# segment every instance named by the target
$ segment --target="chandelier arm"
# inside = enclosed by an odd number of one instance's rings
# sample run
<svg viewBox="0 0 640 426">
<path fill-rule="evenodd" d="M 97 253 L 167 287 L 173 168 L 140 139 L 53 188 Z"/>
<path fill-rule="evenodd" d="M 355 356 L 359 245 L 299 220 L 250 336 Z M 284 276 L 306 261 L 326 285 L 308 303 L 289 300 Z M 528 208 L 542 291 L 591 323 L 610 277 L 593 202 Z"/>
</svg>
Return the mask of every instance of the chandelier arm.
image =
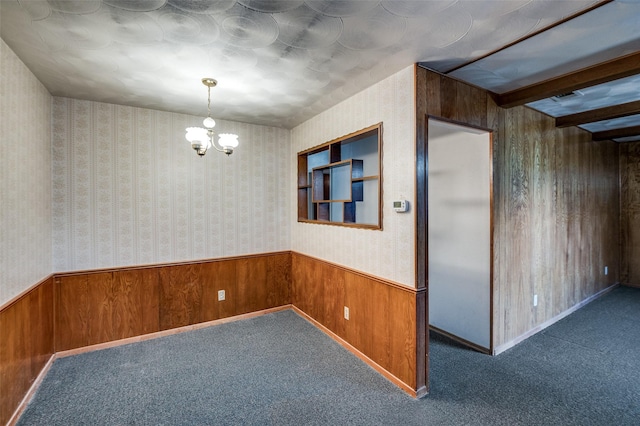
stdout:
<svg viewBox="0 0 640 426">
<path fill-rule="evenodd" d="M 220 152 L 222 152 L 228 155 L 233 151 L 231 149 L 231 151 L 227 148 L 222 147 L 219 143 L 216 143 L 213 130 L 209 130 L 208 133 L 211 142 L 211 146 L 216 150 Z"/>
</svg>

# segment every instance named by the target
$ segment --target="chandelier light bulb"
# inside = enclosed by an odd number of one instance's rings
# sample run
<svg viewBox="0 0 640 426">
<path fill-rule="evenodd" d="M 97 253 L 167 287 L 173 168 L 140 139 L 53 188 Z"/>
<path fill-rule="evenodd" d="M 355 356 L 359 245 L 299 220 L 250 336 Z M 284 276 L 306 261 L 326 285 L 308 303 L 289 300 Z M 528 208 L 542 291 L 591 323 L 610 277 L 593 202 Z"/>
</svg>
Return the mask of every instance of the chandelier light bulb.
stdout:
<svg viewBox="0 0 640 426">
<path fill-rule="evenodd" d="M 215 127 L 216 123 L 214 119 L 210 117 L 208 117 L 203 120 L 203 124 L 206 128 L 211 129 Z"/>
<path fill-rule="evenodd" d="M 236 148 L 239 144 L 238 140 L 238 136 L 234 134 L 224 133 L 223 133 L 219 135 L 219 141 L 218 143 L 224 148 Z"/>
</svg>

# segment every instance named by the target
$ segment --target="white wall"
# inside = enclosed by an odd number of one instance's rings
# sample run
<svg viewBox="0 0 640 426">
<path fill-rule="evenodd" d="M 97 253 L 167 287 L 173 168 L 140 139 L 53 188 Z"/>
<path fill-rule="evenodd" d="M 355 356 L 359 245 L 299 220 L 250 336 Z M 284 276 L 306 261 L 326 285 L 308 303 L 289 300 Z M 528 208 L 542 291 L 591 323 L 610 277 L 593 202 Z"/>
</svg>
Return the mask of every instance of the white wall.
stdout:
<svg viewBox="0 0 640 426">
<path fill-rule="evenodd" d="M 52 273 L 51 233 L 51 158 L 50 139 L 51 117 L 51 95 L 4 42 L 0 40 L 0 269 L 0 306 Z"/>
<path fill-rule="evenodd" d="M 342 102 L 293 129 L 291 133 L 292 147 L 290 156 L 291 170 L 288 187 L 291 194 L 296 194 L 297 152 L 323 143 L 383 121 L 383 230 L 379 231 L 297 222 L 297 200 L 293 196 L 290 201 L 291 229 L 291 246 L 292 250 L 362 271 L 409 286 L 415 286 L 415 214 L 413 210 L 403 214 L 395 213 L 392 208 L 392 200 L 401 198 L 409 200 L 413 208 L 415 197 L 415 113 L 414 102 L 415 88 L 414 67 L 411 66 Z"/>
<path fill-rule="evenodd" d="M 217 120 L 216 131 L 238 133 L 240 145 L 230 157 L 213 150 L 200 159 L 184 138 L 184 127 L 201 124 L 201 117 L 57 97 L 53 101 L 53 242 L 55 271 L 64 271 L 212 258 L 290 249 L 290 176 L 290 135 L 289 130 Z"/>
</svg>

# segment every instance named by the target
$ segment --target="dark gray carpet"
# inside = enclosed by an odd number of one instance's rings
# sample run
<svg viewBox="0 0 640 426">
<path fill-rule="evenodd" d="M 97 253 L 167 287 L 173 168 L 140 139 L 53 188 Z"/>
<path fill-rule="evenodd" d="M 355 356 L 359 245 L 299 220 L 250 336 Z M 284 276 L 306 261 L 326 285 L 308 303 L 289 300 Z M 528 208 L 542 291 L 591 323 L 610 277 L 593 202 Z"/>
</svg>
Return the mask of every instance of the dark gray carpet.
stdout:
<svg viewBox="0 0 640 426">
<path fill-rule="evenodd" d="M 292 311 L 286 311 L 200 330 L 57 360 L 19 421 L 20 425 L 334 425 L 340 424 L 399 425 L 640 425 L 640 289 L 619 288 L 497 357 L 491 357 L 464 348 L 434 334 L 431 339 L 431 393 L 421 400 L 414 400 Z"/>
</svg>

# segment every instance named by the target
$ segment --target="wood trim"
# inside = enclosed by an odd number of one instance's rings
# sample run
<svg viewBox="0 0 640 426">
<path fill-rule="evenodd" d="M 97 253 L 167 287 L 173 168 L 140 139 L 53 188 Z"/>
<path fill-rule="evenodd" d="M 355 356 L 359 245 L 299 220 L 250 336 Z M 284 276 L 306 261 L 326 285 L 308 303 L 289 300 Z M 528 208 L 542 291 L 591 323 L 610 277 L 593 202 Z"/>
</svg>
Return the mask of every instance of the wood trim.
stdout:
<svg viewBox="0 0 640 426">
<path fill-rule="evenodd" d="M 619 262 L 620 280 L 622 284 L 640 287 L 640 159 L 640 142 L 619 144 L 619 163 L 620 189 L 619 193 L 620 211 L 620 226 L 621 238 Z"/>
<path fill-rule="evenodd" d="M 409 293 L 416 294 L 422 290 L 405 285 L 355 269 L 342 265 L 323 259 L 299 252 L 293 251 L 291 253 L 294 255 L 305 257 L 312 260 L 320 262 L 339 269 L 345 272 L 351 273 L 373 281 L 376 281 L 380 283 Z"/>
<path fill-rule="evenodd" d="M 174 262 L 151 264 L 134 265 L 94 269 L 68 271 L 62 272 L 56 272 L 51 276 L 60 277 L 64 277 L 74 275 L 79 275 L 106 272 L 115 272 L 127 270 L 150 269 L 165 267 L 196 265 L 214 262 L 222 262 L 232 260 L 248 259 L 268 256 L 289 254 L 292 252 L 285 249 L 285 251 L 258 253 L 225 257 Z"/>
<path fill-rule="evenodd" d="M 489 133 L 493 133 L 495 130 L 482 125 L 472 124 L 467 123 L 467 122 L 434 115 L 430 114 L 427 114 L 425 119 L 427 123 L 430 119 L 459 126 L 474 129 L 485 132 Z M 427 143 L 428 141 L 428 133 L 427 135 Z"/>
<path fill-rule="evenodd" d="M 420 67 L 415 66 L 415 103 L 416 107 L 415 150 L 416 190 L 415 197 L 416 203 L 415 214 L 416 222 L 415 226 L 416 256 L 416 273 L 415 285 L 417 289 L 426 288 L 428 279 L 428 232 L 426 219 L 428 206 L 427 180 L 428 172 L 428 152 L 426 142 L 426 136 L 428 132 L 427 107 L 428 88 L 426 74 Z"/>
<path fill-rule="evenodd" d="M 613 1 L 614 0 L 604 0 L 583 10 L 568 16 L 559 21 L 547 26 L 507 44 L 499 48 L 482 55 L 470 61 L 468 61 L 460 65 L 454 67 L 443 73 L 444 74 L 448 74 L 484 59 L 506 49 L 522 42 L 544 32 L 563 24 L 582 15 L 592 11 L 604 5 Z"/>
<path fill-rule="evenodd" d="M 640 52 L 636 52 L 588 67 L 521 88 L 497 95 L 497 104 L 504 108 L 508 108 L 547 98 L 586 87 L 593 86 L 640 73 Z"/>
<path fill-rule="evenodd" d="M 16 425 L 20 417 L 25 410 L 41 384 L 44 379 L 48 373 L 55 360 L 57 359 L 56 354 L 52 354 L 47 362 L 41 370 L 22 400 L 7 423 L 7 426 L 11 426 Z"/>
<path fill-rule="evenodd" d="M 298 156 L 305 154 L 312 154 L 321 151 L 326 148 L 333 144 L 349 139 L 353 139 L 353 142 L 363 138 L 371 136 L 370 132 L 371 133 L 377 130 L 380 136 L 382 132 L 382 128 L 383 122 L 378 123 L 339 137 L 329 141 L 313 147 L 304 150 L 297 153 Z"/>
<path fill-rule="evenodd" d="M 622 104 L 605 107 L 568 115 L 556 117 L 555 122 L 556 127 L 560 128 L 595 122 L 604 120 L 624 117 L 637 114 L 640 114 L 640 100 Z"/>
<path fill-rule="evenodd" d="M 53 278 L 55 274 L 50 274 L 39 281 L 35 284 L 22 291 L 1 305 L 0 306 L 0 312 L 8 308 L 30 293 L 35 290 L 41 285 L 45 282 Z"/>
<path fill-rule="evenodd" d="M 491 349 L 476 344 L 439 328 L 431 325 L 429 325 L 429 330 L 433 331 L 452 340 L 457 342 L 474 350 L 488 355 L 492 353 Z"/>
<path fill-rule="evenodd" d="M 640 125 L 634 126 L 603 131 L 597 132 L 592 133 L 592 140 L 595 141 L 613 140 L 613 139 L 632 136 L 636 136 L 640 135 Z"/>
<path fill-rule="evenodd" d="M 570 308 L 526 332 L 512 340 L 500 345 L 493 349 L 492 354 L 495 356 L 515 346 L 521 342 L 559 321 L 600 297 L 605 295 L 620 285 L 617 283 L 604 289 L 582 301 Z"/>
<path fill-rule="evenodd" d="M 490 311 L 489 326 L 490 328 L 489 351 L 492 352 L 495 344 L 494 337 L 494 279 L 495 275 L 494 268 L 495 250 L 494 252 L 495 242 L 495 221 L 494 188 L 494 132 L 489 130 L 489 153 L 490 157 L 489 174 L 489 183 L 490 223 L 490 267 L 489 271 L 490 295 L 489 307 Z"/>
<path fill-rule="evenodd" d="M 321 225 L 335 226 L 339 226 L 351 228 L 381 231 L 383 228 L 376 225 L 364 224 L 349 223 L 343 222 L 333 222 L 326 220 L 319 220 L 301 219 L 296 220 L 300 223 L 316 224 Z M 341 201 L 349 201 L 347 200 L 338 200 Z M 380 208 L 380 216 L 382 210 Z"/>
<path fill-rule="evenodd" d="M 131 344 L 187 332 L 234 322 L 253 318 L 273 313 L 291 309 L 293 305 L 285 305 L 277 307 L 215 320 L 205 322 L 141 335 L 98 344 L 91 345 L 69 350 L 64 350 L 56 353 L 56 358 L 63 358 L 80 354 Z"/>
<path fill-rule="evenodd" d="M 420 398 L 426 394 L 425 390 L 421 389 L 415 390 L 364 354 L 344 339 L 304 312 L 295 306 L 292 306 L 292 309 L 303 318 L 319 329 L 362 361 L 374 369 L 380 374 L 410 395 L 415 398 Z"/>
</svg>

